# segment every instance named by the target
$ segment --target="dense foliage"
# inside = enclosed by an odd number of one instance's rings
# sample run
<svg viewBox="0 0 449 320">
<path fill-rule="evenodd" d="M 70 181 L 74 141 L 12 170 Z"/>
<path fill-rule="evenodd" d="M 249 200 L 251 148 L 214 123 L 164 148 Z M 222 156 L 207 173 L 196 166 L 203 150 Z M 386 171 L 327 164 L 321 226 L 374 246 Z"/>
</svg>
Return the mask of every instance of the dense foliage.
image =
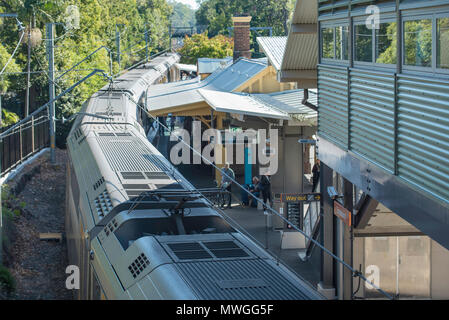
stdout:
<svg viewBox="0 0 449 320">
<path fill-rule="evenodd" d="M 121 36 L 121 69 L 145 58 L 145 50 L 144 31 L 150 30 L 150 52 L 154 53 L 168 47 L 168 28 L 172 7 L 164 0 L 123 0 L 117 1 L 91 0 L 5 0 L 0 2 L 0 12 L 12 12 L 20 14 L 18 18 L 26 27 L 30 25 L 41 31 L 44 40 L 31 49 L 31 70 L 30 107 L 31 111 L 48 101 L 48 89 L 45 24 L 51 22 L 61 23 L 70 28 L 66 29 L 61 25 L 57 25 L 56 30 L 55 68 L 57 77 L 98 47 L 105 46 L 111 49 L 113 61 L 113 73 L 117 73 L 119 69 L 116 51 L 116 24 Z M 0 79 L 0 89 L 3 95 L 3 106 L 23 116 L 25 102 L 26 73 L 17 74 L 13 72 L 25 72 L 27 68 L 27 41 L 23 41 L 17 53 Z M 59 100 L 56 105 L 56 118 L 68 117 L 77 111 L 88 97 L 106 83 L 105 77 L 94 76 L 76 88 L 69 94 Z M 110 64 L 108 51 L 102 49 L 69 73 L 56 82 L 56 95 L 95 69 L 101 69 L 109 74 Z M 0 18 L 0 70 L 12 53 L 20 37 L 15 18 Z M 79 26 L 75 21 L 79 16 Z"/>
<path fill-rule="evenodd" d="M 194 27 L 196 24 L 195 11 L 189 6 L 182 3 L 172 1 L 170 4 L 173 8 L 173 12 L 171 18 L 170 17 L 171 25 L 174 27 Z"/>
<path fill-rule="evenodd" d="M 220 34 L 228 34 L 228 27 L 232 27 L 232 16 L 238 14 L 248 14 L 252 16 L 251 27 L 273 27 L 273 35 L 287 35 L 288 31 L 288 21 L 293 10 L 295 0 L 249 0 L 245 1 L 237 0 L 202 0 L 196 14 L 197 23 L 201 25 L 208 25 L 209 36 L 214 36 Z"/>
<path fill-rule="evenodd" d="M 202 57 L 215 58 L 222 58 L 232 56 L 233 52 L 233 39 L 222 35 L 219 35 L 209 39 L 207 32 L 200 34 L 196 34 L 191 37 L 186 36 L 184 40 L 184 46 L 178 51 L 182 56 L 182 62 L 189 64 L 196 64 L 198 58 Z"/>
</svg>

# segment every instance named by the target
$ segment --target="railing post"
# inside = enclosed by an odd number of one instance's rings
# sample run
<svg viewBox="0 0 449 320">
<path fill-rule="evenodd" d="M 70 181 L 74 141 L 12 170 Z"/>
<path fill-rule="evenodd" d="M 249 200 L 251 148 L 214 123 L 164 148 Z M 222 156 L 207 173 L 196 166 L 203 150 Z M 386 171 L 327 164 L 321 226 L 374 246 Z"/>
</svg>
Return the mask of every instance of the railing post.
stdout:
<svg viewBox="0 0 449 320">
<path fill-rule="evenodd" d="M 31 119 L 31 132 L 32 148 L 32 153 L 34 153 L 35 149 L 35 136 L 34 119 L 34 114 Z"/>
<path fill-rule="evenodd" d="M 22 125 L 20 125 L 19 128 L 19 136 L 20 144 L 19 142 L 20 150 L 20 158 L 19 162 L 22 163 L 23 159 L 23 140 L 22 129 Z"/>
<path fill-rule="evenodd" d="M 47 35 L 47 52 L 48 56 L 49 72 L 48 76 L 49 80 L 49 90 L 50 126 L 49 130 L 51 154 L 50 159 L 52 164 L 56 164 L 55 145 L 55 96 L 54 59 L 54 23 L 46 23 Z"/>
</svg>

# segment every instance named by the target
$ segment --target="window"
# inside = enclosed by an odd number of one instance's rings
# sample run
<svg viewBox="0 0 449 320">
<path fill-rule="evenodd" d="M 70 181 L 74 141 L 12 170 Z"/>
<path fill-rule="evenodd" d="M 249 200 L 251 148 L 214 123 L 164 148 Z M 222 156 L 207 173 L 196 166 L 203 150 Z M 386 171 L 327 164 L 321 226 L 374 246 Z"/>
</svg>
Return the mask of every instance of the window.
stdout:
<svg viewBox="0 0 449 320">
<path fill-rule="evenodd" d="M 437 19 L 437 41 L 438 45 L 437 52 L 437 68 L 449 69 L 449 18 L 443 18 L 441 19 Z"/>
<path fill-rule="evenodd" d="M 348 26 L 338 26 L 336 27 L 327 27 L 321 29 L 322 49 L 322 58 L 327 59 L 344 60 L 348 60 L 349 40 L 349 31 Z"/>
<path fill-rule="evenodd" d="M 397 64 L 397 37 L 396 39 L 397 31 L 397 24 L 393 22 L 388 23 L 382 23 L 379 25 L 379 29 L 375 31 L 376 37 L 376 45 L 375 49 L 376 59 L 376 63 L 389 64 Z"/>
<path fill-rule="evenodd" d="M 432 19 L 424 19 L 422 20 L 416 20 L 406 21 L 404 24 L 404 65 L 423 67 L 432 67 Z"/>
<path fill-rule="evenodd" d="M 367 62 L 372 62 L 373 58 L 372 56 L 373 50 L 372 52 L 373 40 L 373 30 L 369 29 L 364 23 L 360 25 L 356 25 L 354 29 L 355 29 L 355 54 L 354 58 L 356 61 Z"/>
<path fill-rule="evenodd" d="M 329 59 L 333 59 L 334 57 L 334 50 L 333 45 L 334 41 L 333 34 L 333 28 L 324 28 L 321 30 L 322 46 L 322 58 Z"/>
<path fill-rule="evenodd" d="M 355 61 L 372 63 L 391 64 L 396 64 L 397 60 L 396 33 L 396 23 L 391 22 L 380 23 L 378 29 L 374 28 L 370 29 L 366 24 L 355 25 L 354 31 L 355 51 L 354 57 Z"/>
<path fill-rule="evenodd" d="M 335 58 L 338 60 L 348 60 L 349 37 L 349 30 L 348 26 L 340 26 L 335 28 L 335 42 L 336 46 L 335 51 Z"/>
</svg>

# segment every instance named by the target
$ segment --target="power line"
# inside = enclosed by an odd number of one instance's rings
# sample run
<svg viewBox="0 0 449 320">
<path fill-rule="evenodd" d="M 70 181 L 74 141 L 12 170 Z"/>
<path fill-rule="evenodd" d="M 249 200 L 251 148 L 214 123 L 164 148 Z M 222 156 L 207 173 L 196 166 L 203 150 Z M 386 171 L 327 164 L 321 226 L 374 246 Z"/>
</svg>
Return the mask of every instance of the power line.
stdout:
<svg viewBox="0 0 449 320">
<path fill-rule="evenodd" d="M 12 54 L 3 68 L 0 72 L 0 76 L 1 76 L 12 59 L 16 53 L 21 43 L 24 36 L 25 32 L 22 32 L 22 34 Z"/>
</svg>

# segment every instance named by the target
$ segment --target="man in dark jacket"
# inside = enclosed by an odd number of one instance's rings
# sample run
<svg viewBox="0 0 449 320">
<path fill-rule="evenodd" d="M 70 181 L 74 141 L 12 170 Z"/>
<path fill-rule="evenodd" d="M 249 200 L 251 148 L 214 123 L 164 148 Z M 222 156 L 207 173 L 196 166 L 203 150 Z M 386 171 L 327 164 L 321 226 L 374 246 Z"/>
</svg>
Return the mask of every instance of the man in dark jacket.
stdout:
<svg viewBox="0 0 449 320">
<path fill-rule="evenodd" d="M 267 210 L 266 204 L 267 200 L 270 207 L 272 206 L 271 191 L 271 184 L 270 177 L 267 175 L 262 175 L 260 181 L 259 187 L 261 191 L 263 200 L 263 204 L 264 214 L 267 214 L 266 208 Z"/>
<path fill-rule="evenodd" d="M 317 186 L 319 181 L 320 171 L 320 160 L 317 160 L 313 167 L 312 172 L 313 173 L 312 180 L 313 183 L 312 192 L 315 192 L 315 190 Z"/>
</svg>

